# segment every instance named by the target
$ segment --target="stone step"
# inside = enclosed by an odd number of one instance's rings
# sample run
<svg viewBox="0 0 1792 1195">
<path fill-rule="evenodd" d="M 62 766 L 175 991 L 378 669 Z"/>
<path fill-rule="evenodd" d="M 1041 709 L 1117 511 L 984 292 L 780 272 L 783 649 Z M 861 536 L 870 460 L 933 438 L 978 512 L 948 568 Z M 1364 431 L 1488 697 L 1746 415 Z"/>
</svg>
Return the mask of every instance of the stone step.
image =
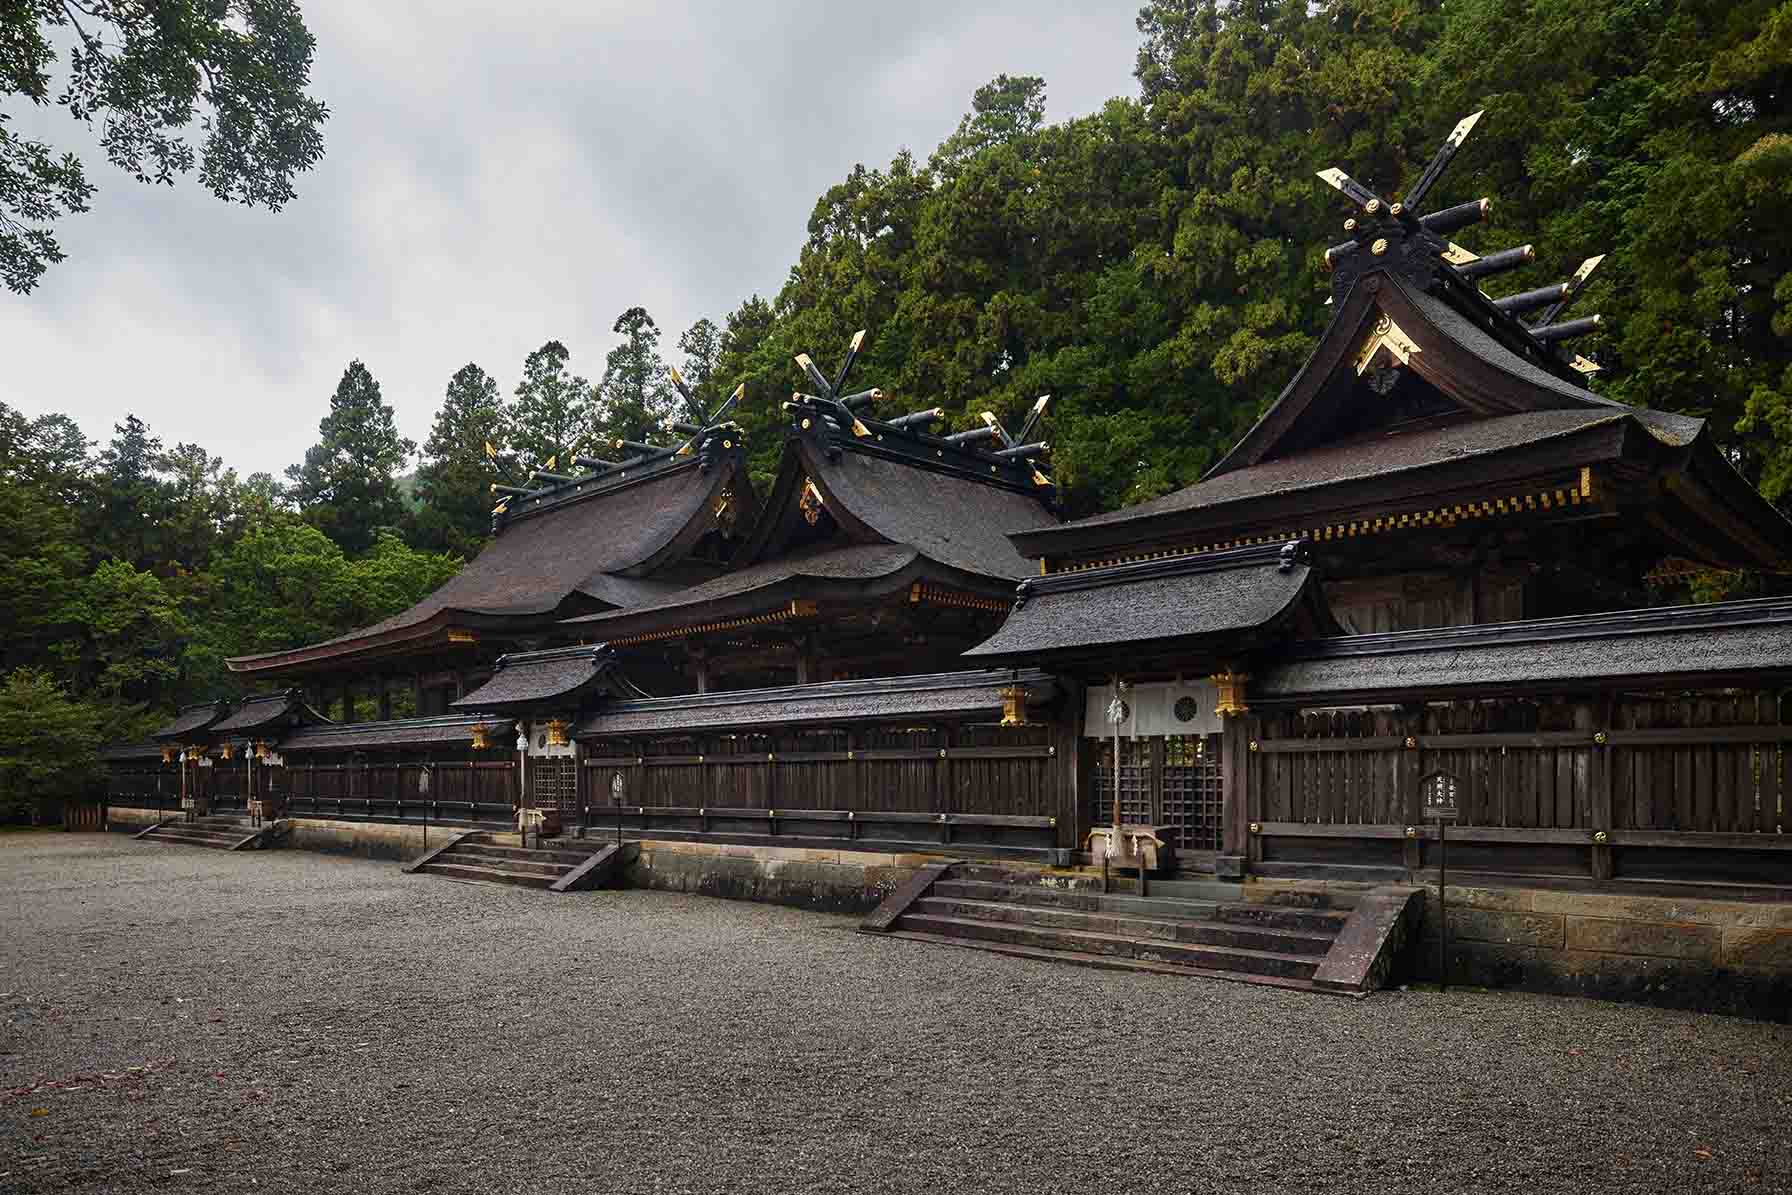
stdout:
<svg viewBox="0 0 1792 1195">
<path fill-rule="evenodd" d="M 1047 928 L 1083 931 L 1118 937 L 1223 946 L 1276 953 L 1323 956 L 1330 947 L 1334 935 L 1275 928 L 1239 922 L 1176 919 L 1158 920 L 1143 916 L 940 897 L 929 895 L 909 906 L 912 914 L 958 919 L 985 920 Z"/>
<path fill-rule="evenodd" d="M 559 848 L 524 848 L 469 840 L 455 845 L 453 850 L 492 859 L 509 859 L 556 863 L 575 866 L 589 858 L 598 848 L 583 850 Z"/>
<path fill-rule="evenodd" d="M 1160 879 L 1152 876 L 1147 883 L 1147 897 L 1225 902 L 1243 901 L 1243 884 L 1224 881 L 1181 878 L 1177 879 Z M 1110 893 L 1136 894 L 1138 889 L 1136 874 L 1115 874 L 1110 877 Z"/>
<path fill-rule="evenodd" d="M 551 886 L 557 876 L 515 870 L 510 868 L 492 867 L 443 862 L 439 858 L 427 864 L 420 870 L 424 873 L 453 879 L 476 881 L 545 889 Z"/>
<path fill-rule="evenodd" d="M 143 836 L 143 840 L 227 849 L 233 846 L 249 833 L 249 831 L 211 831 L 178 826 L 163 827 Z"/>
<path fill-rule="evenodd" d="M 899 930 L 1099 956 L 1119 957 L 1220 971 L 1231 971 L 1289 979 L 1310 980 L 1320 961 L 1319 957 L 1284 952 L 1195 943 L 956 917 L 903 913 L 894 926 Z"/>
<path fill-rule="evenodd" d="M 480 868 L 490 868 L 543 876 L 556 879 L 572 870 L 574 865 L 549 859 L 521 858 L 510 856 L 496 856 L 474 851 L 469 851 L 457 845 L 433 859 L 431 864 L 447 864 Z"/>
<path fill-rule="evenodd" d="M 1320 987 L 1308 979 L 1188 966 L 1116 955 L 1091 954 L 1073 950 L 1064 950 L 898 929 L 884 936 L 940 945 L 977 949 L 1006 956 L 1111 970 L 1243 982 L 1292 990 L 1359 998 L 1365 994 Z"/>
<path fill-rule="evenodd" d="M 1336 936 L 1349 918 L 1348 912 L 1342 911 L 1260 903 L 1221 904 L 1216 913 L 1216 919 L 1294 930 L 1305 930 Z"/>
<path fill-rule="evenodd" d="M 949 877 L 936 881 L 927 895 L 1092 912 L 1135 914 L 1161 919 L 1183 918 L 1193 920 L 1208 920 L 1213 918 L 1218 907 L 1217 902 L 1176 900 L 1165 898 L 1104 894 L 1092 889 L 1067 889 L 1035 885 L 1006 884 L 987 881 L 958 879 L 956 869 Z"/>
</svg>

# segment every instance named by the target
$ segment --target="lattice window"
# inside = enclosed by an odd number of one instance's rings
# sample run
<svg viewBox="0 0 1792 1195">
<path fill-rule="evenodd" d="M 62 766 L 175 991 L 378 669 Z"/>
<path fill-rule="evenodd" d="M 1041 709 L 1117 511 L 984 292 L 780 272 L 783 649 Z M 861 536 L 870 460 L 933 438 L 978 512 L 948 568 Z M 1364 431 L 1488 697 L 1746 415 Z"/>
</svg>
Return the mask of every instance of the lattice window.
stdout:
<svg viewBox="0 0 1792 1195">
<path fill-rule="evenodd" d="M 531 804 L 538 809 L 557 808 L 567 815 L 576 814 L 576 771 L 575 760 L 569 756 L 555 757 L 532 757 L 526 762 L 530 773 Z"/>
<path fill-rule="evenodd" d="M 1122 824 L 1150 824 L 1152 819 L 1151 794 L 1151 739 L 1123 738 L 1119 741 L 1120 753 L 1119 785 Z M 1114 782 L 1114 740 L 1102 741 L 1091 787 L 1091 802 L 1088 815 L 1090 825 L 1107 825 L 1113 822 Z"/>
<path fill-rule="evenodd" d="M 1190 736 L 1165 737 L 1162 785 L 1162 822 L 1174 847 L 1185 850 L 1216 850 L 1220 848 L 1223 815 L 1219 736 Z"/>
</svg>

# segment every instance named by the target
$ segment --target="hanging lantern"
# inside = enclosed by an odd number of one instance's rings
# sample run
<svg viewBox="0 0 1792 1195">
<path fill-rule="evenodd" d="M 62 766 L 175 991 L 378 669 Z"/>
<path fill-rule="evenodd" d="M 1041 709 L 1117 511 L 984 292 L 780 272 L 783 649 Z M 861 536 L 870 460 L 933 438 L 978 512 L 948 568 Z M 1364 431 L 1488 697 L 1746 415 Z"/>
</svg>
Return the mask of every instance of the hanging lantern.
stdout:
<svg viewBox="0 0 1792 1195">
<path fill-rule="evenodd" d="M 474 750 L 488 749 L 491 745 L 490 739 L 496 728 L 490 724 L 481 723 L 471 726 L 471 745 Z"/>
<path fill-rule="evenodd" d="M 228 761 L 232 759 L 234 754 L 234 749 L 232 744 L 227 742 L 220 745 L 219 750 L 219 758 L 224 761 Z"/>
<path fill-rule="evenodd" d="M 571 725 L 566 721 L 559 719 L 552 719 L 546 723 L 546 745 L 554 747 L 562 747 L 568 745 L 568 731 Z"/>
<path fill-rule="evenodd" d="M 197 762 L 204 758 L 204 752 L 202 748 L 198 746 L 190 746 L 185 749 L 185 758 L 190 762 Z"/>
<path fill-rule="evenodd" d="M 172 745 L 164 745 L 161 750 L 161 760 L 164 765 L 173 764 L 176 760 L 179 753 L 177 748 Z"/>
<path fill-rule="evenodd" d="M 1027 725 L 1027 701 L 1030 691 L 1023 685 L 1015 684 L 999 689 L 999 695 L 1002 701 L 1003 711 L 1000 725 L 1006 727 Z"/>
<path fill-rule="evenodd" d="M 263 763 L 267 762 L 271 753 L 268 744 L 265 740 L 257 740 L 253 746 L 254 758 L 258 761 Z"/>
<path fill-rule="evenodd" d="M 1244 714 L 1249 710 L 1244 696 L 1249 674 L 1228 671 L 1213 675 L 1211 679 L 1217 688 L 1217 698 L 1214 712 L 1222 717 Z"/>
</svg>

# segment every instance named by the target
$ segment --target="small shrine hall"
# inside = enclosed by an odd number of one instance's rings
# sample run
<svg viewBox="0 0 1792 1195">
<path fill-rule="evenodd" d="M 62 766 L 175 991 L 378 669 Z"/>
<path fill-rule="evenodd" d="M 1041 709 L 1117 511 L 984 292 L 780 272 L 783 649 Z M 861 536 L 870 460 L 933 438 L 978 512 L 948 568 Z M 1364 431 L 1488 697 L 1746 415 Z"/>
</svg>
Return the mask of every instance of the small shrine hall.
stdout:
<svg viewBox="0 0 1792 1195">
<path fill-rule="evenodd" d="M 1326 171 L 1349 239 L 1329 248 L 1329 320 L 1313 351 L 1250 431 L 1194 485 L 1129 508 L 1065 522 L 1049 471 L 1047 399 L 965 430 L 849 381 L 863 332 L 831 373 L 801 355 L 775 482 L 756 497 L 731 403 L 557 472 L 552 462 L 501 491 L 489 547 L 424 602 L 350 636 L 229 661 L 253 697 L 184 709 L 151 743 L 112 748 L 110 804 L 157 816 L 257 814 L 271 824 L 437 824 L 463 841 L 422 869 L 502 881 L 509 851 L 562 851 L 561 874 L 616 837 L 661 869 L 713 846 L 760 854 L 757 880 L 692 879 L 687 886 L 790 898 L 765 869 L 793 849 L 906 861 L 905 883 L 863 889 L 871 929 L 1019 953 L 1333 989 L 1382 983 L 1401 944 L 1435 932 L 1419 888 L 1450 880 L 1510 891 L 1530 916 L 1566 917 L 1563 939 L 1518 950 L 1496 933 L 1453 941 L 1449 965 L 1482 980 L 1597 994 L 1637 994 L 1666 966 L 1697 975 L 1703 1006 L 1753 1006 L 1791 990 L 1792 943 L 1714 946 L 1696 962 L 1615 946 L 1596 975 L 1573 944 L 1578 913 L 1536 911 L 1589 894 L 1623 894 L 1646 922 L 1651 899 L 1792 900 L 1784 696 L 1792 671 L 1792 598 L 1687 604 L 1685 577 L 1701 570 L 1748 570 L 1774 590 L 1792 563 L 1792 525 L 1737 473 L 1703 418 L 1628 406 L 1599 396 L 1596 363 L 1574 349 L 1600 318 L 1573 310 L 1601 257 L 1546 286 L 1510 290 L 1502 276 L 1551 258 L 1532 246 L 1464 248 L 1492 201 L 1426 202 L 1475 123 L 1468 118 L 1396 202 L 1337 169 Z"/>
</svg>

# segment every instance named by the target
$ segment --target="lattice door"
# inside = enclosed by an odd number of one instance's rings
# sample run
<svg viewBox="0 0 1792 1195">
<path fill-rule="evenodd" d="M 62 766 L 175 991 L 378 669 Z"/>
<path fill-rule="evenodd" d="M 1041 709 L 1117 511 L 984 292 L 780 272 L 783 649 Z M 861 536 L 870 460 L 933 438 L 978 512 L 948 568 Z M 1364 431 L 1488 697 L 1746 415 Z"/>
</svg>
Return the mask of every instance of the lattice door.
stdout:
<svg viewBox="0 0 1792 1195">
<path fill-rule="evenodd" d="M 1120 752 L 1119 785 L 1122 824 L 1152 824 L 1151 778 L 1151 740 L 1121 738 L 1119 742 Z M 1111 824 L 1113 819 L 1114 783 L 1114 740 L 1102 741 L 1094 773 L 1087 824 L 1094 826 Z"/>
<path fill-rule="evenodd" d="M 576 781 L 576 760 L 571 757 L 537 756 L 529 758 L 531 805 L 538 809 L 558 809 L 564 819 L 577 820 Z"/>
<path fill-rule="evenodd" d="M 1161 824 L 1166 826 L 1173 846 L 1179 850 L 1220 850 L 1223 815 L 1220 758 L 1220 736 L 1173 736 L 1165 737 L 1161 786 Z"/>
</svg>

